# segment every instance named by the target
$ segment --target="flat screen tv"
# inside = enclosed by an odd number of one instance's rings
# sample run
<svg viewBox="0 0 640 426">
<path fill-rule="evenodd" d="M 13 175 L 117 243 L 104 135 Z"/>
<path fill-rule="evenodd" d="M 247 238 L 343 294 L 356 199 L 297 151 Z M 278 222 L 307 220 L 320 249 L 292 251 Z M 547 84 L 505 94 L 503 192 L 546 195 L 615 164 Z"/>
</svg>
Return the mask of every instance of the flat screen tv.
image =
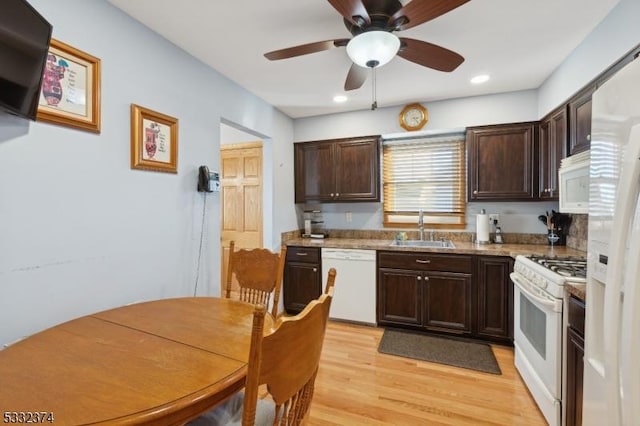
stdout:
<svg viewBox="0 0 640 426">
<path fill-rule="evenodd" d="M 1 0 L 0 11 L 0 109 L 32 120 L 36 118 L 41 83 L 52 31 L 52 26 L 25 0 Z"/>
</svg>

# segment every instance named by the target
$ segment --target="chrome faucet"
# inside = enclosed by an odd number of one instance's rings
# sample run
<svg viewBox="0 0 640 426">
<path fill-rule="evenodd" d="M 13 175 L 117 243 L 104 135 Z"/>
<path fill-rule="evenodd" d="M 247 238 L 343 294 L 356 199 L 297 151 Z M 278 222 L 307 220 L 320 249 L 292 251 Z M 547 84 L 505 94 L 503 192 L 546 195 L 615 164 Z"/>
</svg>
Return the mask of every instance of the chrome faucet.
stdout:
<svg viewBox="0 0 640 426">
<path fill-rule="evenodd" d="M 419 211 L 418 223 L 419 235 L 421 241 L 424 240 L 424 226 L 423 211 L 421 208 Z"/>
</svg>

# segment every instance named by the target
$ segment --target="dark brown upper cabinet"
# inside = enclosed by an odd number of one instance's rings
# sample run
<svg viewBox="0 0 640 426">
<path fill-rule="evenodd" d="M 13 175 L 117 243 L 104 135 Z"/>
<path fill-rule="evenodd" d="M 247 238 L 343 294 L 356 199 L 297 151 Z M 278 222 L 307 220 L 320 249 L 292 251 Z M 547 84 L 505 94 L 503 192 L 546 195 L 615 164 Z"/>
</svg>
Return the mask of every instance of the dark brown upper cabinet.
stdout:
<svg viewBox="0 0 640 426">
<path fill-rule="evenodd" d="M 545 117 L 540 123 L 538 152 L 539 158 L 539 198 L 542 200 L 558 200 L 558 169 L 560 168 L 561 160 L 566 157 L 567 135 L 567 107 L 563 106 Z"/>
<path fill-rule="evenodd" d="M 499 201 L 507 201 L 530 200 L 538 199 L 537 186 L 537 175 L 538 163 L 536 158 L 535 145 L 536 130 L 539 122 L 527 122 L 510 124 L 474 127 L 467 128 L 466 138 L 468 166 L 468 201 L 488 200 Z"/>
<path fill-rule="evenodd" d="M 586 150 L 590 149 L 591 135 L 592 99 L 592 95 L 595 90 L 596 85 L 589 85 L 568 102 L 569 116 L 569 155 L 573 155 Z"/>
<path fill-rule="evenodd" d="M 380 136 L 367 136 L 365 137 L 350 138 L 294 143 L 295 203 L 316 202 L 332 203 L 337 202 L 380 202 Z"/>
</svg>

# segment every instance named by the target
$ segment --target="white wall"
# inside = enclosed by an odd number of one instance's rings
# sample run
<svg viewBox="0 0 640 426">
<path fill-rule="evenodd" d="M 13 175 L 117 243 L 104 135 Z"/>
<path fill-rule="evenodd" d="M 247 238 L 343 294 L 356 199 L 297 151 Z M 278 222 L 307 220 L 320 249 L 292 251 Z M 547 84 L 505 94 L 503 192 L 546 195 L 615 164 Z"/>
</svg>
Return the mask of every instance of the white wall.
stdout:
<svg viewBox="0 0 640 426">
<path fill-rule="evenodd" d="M 478 125 L 506 123 L 537 120 L 537 96 L 535 90 L 524 91 L 423 103 L 428 110 L 429 120 L 423 130 L 428 131 L 446 130 Z M 294 122 L 294 137 L 296 141 L 301 141 L 381 134 L 381 135 L 394 134 L 401 132 L 407 133 L 400 127 L 398 116 L 404 105 L 381 108 L 374 111 L 366 110 L 298 119 Z"/>
<path fill-rule="evenodd" d="M 234 127 L 234 123 L 227 124 L 223 122 L 220 126 L 220 144 L 224 145 L 262 141 L 264 136 L 253 133 L 249 130 L 245 130 Z"/>
<path fill-rule="evenodd" d="M 272 194 L 269 233 L 274 247 L 278 245 L 281 231 L 296 227 L 293 190 L 293 164 L 274 159 L 292 158 L 293 123 L 289 118 L 122 13 L 103 0 L 30 0 L 33 6 L 54 25 L 53 37 L 102 59 L 102 131 L 99 135 L 54 125 L 26 121 L 0 112 L 0 345 L 77 316 L 136 301 L 194 294 L 196 282 L 198 295 L 219 294 L 220 195 L 196 193 L 197 166 L 204 164 L 219 169 L 220 123 L 223 119 L 273 140 L 272 179 L 279 192 Z M 171 174 L 130 169 L 130 103 L 134 103 L 179 118 L 178 174 Z"/>
<path fill-rule="evenodd" d="M 609 14 L 562 63 L 542 85 L 539 90 L 538 116 L 542 117 L 555 108 L 565 102 L 573 95 L 607 68 L 640 43 L 640 26 L 637 19 L 640 15 L 640 0 L 621 0 L 618 4 Z"/>
</svg>

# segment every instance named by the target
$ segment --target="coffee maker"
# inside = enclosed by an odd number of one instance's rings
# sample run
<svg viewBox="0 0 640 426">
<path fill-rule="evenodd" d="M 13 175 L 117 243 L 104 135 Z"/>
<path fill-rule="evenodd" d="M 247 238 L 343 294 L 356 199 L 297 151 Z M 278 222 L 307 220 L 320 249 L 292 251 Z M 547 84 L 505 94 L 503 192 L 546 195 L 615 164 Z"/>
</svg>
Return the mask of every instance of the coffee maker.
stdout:
<svg viewBox="0 0 640 426">
<path fill-rule="evenodd" d="M 304 210 L 303 215 L 304 228 L 302 234 L 302 238 L 325 238 L 327 235 L 324 229 L 324 222 L 322 218 L 322 212 L 319 210 Z"/>
</svg>

